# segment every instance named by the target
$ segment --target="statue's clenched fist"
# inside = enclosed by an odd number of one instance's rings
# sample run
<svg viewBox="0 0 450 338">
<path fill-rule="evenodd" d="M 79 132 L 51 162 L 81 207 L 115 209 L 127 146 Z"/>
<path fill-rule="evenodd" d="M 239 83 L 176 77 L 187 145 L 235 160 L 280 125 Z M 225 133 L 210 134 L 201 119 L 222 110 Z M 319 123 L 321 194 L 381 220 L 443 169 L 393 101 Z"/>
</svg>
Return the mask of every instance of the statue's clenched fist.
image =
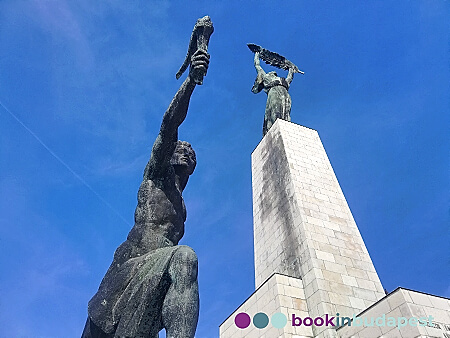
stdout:
<svg viewBox="0 0 450 338">
<path fill-rule="evenodd" d="M 194 78 L 194 79 L 198 77 L 202 77 L 206 75 L 209 64 L 210 55 L 206 52 L 200 49 L 199 49 L 191 56 L 190 76 Z"/>
</svg>

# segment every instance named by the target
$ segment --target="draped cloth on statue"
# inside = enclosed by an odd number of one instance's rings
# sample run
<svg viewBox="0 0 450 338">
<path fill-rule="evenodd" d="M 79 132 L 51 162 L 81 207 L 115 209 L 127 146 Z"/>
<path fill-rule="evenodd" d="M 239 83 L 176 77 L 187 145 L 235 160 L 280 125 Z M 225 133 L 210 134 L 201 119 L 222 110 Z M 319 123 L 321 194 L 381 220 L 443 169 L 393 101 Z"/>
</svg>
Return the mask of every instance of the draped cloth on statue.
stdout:
<svg viewBox="0 0 450 338">
<path fill-rule="evenodd" d="M 277 77 L 270 82 L 265 79 L 264 84 L 264 89 L 267 93 L 267 99 L 264 119 L 263 128 L 263 134 L 264 136 L 278 118 L 288 121 L 291 121 L 290 115 L 291 107 L 291 98 L 288 92 L 289 85 L 284 78 Z M 264 77 L 267 78 L 268 76 Z"/>
<path fill-rule="evenodd" d="M 267 119 L 270 119 L 274 122 L 278 118 L 288 121 L 290 121 L 290 117 L 291 99 L 289 94 L 285 87 L 281 86 L 273 86 L 268 92 L 268 96 L 266 106 L 266 115 Z"/>
<path fill-rule="evenodd" d="M 153 250 L 141 256 L 129 259 L 119 266 L 111 266 L 102 281 L 98 291 L 89 302 L 88 308 L 89 316 L 93 323 L 106 333 L 116 337 L 156 337 L 162 327 L 161 314 L 164 298 L 170 285 L 170 279 L 168 273 L 169 264 L 173 255 L 182 246 L 170 246 Z"/>
</svg>

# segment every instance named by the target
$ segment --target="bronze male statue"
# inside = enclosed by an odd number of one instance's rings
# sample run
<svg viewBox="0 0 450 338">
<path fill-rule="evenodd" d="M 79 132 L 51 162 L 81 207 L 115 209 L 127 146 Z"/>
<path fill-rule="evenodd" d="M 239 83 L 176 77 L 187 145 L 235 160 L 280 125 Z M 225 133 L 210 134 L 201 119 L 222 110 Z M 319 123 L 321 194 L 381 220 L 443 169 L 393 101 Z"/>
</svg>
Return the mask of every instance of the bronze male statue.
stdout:
<svg viewBox="0 0 450 338">
<path fill-rule="evenodd" d="M 267 133 L 277 118 L 290 121 L 291 98 L 288 92 L 289 87 L 293 79 L 294 73 L 299 73 L 304 74 L 298 67 L 284 57 L 254 44 L 248 44 L 249 49 L 255 53 L 254 59 L 254 63 L 257 73 L 256 79 L 252 89 L 252 93 L 259 93 L 262 89 L 267 93 L 267 99 L 263 127 L 263 136 Z M 286 78 L 280 77 L 273 71 L 266 73 L 260 65 L 260 58 L 270 65 L 287 70 L 288 74 Z"/>
<path fill-rule="evenodd" d="M 189 143 L 178 140 L 178 128 L 186 117 L 190 99 L 196 84 L 200 84 L 208 68 L 209 56 L 206 50 L 209 37 L 212 32 L 212 24 L 208 16 L 198 21 L 199 27 L 191 40 L 188 56 L 190 63 L 189 74 L 177 92 L 164 115 L 159 133 L 153 146 L 150 159 L 145 169 L 143 180 L 138 192 L 138 202 L 135 213 L 135 224 L 129 233 L 126 241 L 117 248 L 113 261 L 102 281 L 98 291 L 88 303 L 88 318 L 81 338 L 140 337 L 157 338 L 160 330 L 165 328 L 167 338 L 193 338 L 196 330 L 199 310 L 199 301 L 197 275 L 197 258 L 195 253 L 189 246 L 177 245 L 184 233 L 184 225 L 186 214 L 182 193 L 196 165 L 196 154 Z M 193 40 L 203 34 L 203 38 L 192 51 Z"/>
</svg>

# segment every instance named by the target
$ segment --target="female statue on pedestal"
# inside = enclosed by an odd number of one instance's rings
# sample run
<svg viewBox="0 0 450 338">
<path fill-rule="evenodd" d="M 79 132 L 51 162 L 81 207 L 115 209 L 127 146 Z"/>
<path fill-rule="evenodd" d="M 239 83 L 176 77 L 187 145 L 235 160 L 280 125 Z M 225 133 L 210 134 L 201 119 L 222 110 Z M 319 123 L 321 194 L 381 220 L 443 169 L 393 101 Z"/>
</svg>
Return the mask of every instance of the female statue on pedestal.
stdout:
<svg viewBox="0 0 450 338">
<path fill-rule="evenodd" d="M 252 93 L 259 93 L 262 89 L 267 93 L 267 99 L 263 127 L 263 136 L 267 133 L 277 118 L 290 121 L 291 98 L 288 92 L 289 87 L 295 72 L 303 74 L 294 64 L 279 54 L 272 52 L 253 44 L 248 44 L 249 48 L 255 53 L 254 60 L 254 64 L 257 71 L 257 76 L 252 89 Z M 273 71 L 266 74 L 260 65 L 260 58 L 270 65 L 288 70 L 288 74 L 286 78 L 280 77 Z"/>
</svg>

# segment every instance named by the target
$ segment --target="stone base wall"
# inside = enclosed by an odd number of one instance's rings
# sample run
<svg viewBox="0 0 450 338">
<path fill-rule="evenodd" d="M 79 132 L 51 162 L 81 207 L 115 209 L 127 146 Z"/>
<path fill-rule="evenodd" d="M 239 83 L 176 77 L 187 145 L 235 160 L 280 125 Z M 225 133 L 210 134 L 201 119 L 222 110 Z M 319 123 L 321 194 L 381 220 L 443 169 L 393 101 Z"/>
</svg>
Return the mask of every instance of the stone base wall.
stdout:
<svg viewBox="0 0 450 338">
<path fill-rule="evenodd" d="M 220 325 L 220 338 L 276 338 L 281 337 L 286 338 L 313 337 L 312 328 L 303 326 L 299 327 L 292 326 L 292 315 L 303 317 L 309 316 L 308 308 L 305 298 L 302 281 L 299 279 L 278 274 L 273 274 L 240 306 Z M 281 329 L 275 329 L 270 321 L 266 328 L 258 329 L 251 322 L 249 328 L 241 329 L 236 326 L 234 321 L 237 314 L 245 312 L 253 319 L 254 315 L 261 312 L 265 313 L 270 319 L 275 313 L 279 312 L 285 315 L 288 320 L 286 326 Z"/>
<path fill-rule="evenodd" d="M 351 326 L 343 326 L 337 330 L 338 337 L 343 338 L 434 338 L 450 338 L 450 299 L 435 296 L 401 288 L 397 289 L 357 316 L 368 320 L 357 327 L 353 321 Z M 423 321 L 419 322 L 425 326 L 405 324 L 403 319 L 399 328 L 398 321 L 398 317 L 402 317 L 409 321 L 412 317 L 419 318 L 427 318 L 426 325 Z M 388 318 L 395 318 L 397 326 L 388 326 L 395 323 Z M 366 323 L 370 325 L 372 323 L 371 318 L 374 318 L 373 326 L 366 326 Z M 430 316 L 432 316 L 432 320 L 430 322 Z"/>
</svg>

